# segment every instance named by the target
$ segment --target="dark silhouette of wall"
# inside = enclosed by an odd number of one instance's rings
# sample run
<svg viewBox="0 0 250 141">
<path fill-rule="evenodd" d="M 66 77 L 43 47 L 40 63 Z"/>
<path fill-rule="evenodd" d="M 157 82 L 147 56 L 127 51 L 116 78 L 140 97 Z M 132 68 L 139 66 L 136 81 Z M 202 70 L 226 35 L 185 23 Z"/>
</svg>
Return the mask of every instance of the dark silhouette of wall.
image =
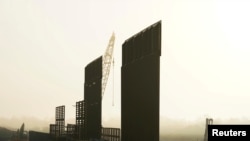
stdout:
<svg viewBox="0 0 250 141">
<path fill-rule="evenodd" d="M 65 135 L 65 105 L 60 106 L 56 107 L 55 118 L 55 124 L 50 124 L 50 135 L 54 137 L 61 137 Z"/>
<path fill-rule="evenodd" d="M 77 135 L 76 129 L 76 125 L 74 124 L 67 124 L 66 130 L 67 128 L 66 133 L 66 135 L 68 139 L 72 139 L 77 138 L 76 134 Z"/>
<path fill-rule="evenodd" d="M 120 137 L 121 139 L 120 134 L 120 129 L 118 128 L 102 128 L 102 140 L 107 141 L 120 141 Z"/>
<path fill-rule="evenodd" d="M 51 137 L 55 137 L 56 135 L 56 126 L 58 125 L 54 124 L 50 124 L 50 129 L 49 134 L 50 132 Z"/>
<path fill-rule="evenodd" d="M 80 140 L 81 140 L 85 139 L 83 137 L 84 133 L 83 135 L 84 131 L 84 100 L 76 102 L 76 138 Z"/>
<path fill-rule="evenodd" d="M 159 141 L 159 89 L 160 81 L 159 83 L 160 69 L 161 41 L 161 20 L 133 36 L 124 42 L 122 46 L 122 60 L 121 77 L 122 81 L 121 90 L 121 121 L 122 141 Z"/>
<path fill-rule="evenodd" d="M 56 136 L 59 136 L 60 137 L 65 135 L 65 105 L 60 106 L 56 107 L 56 116 L 55 114 L 56 118 L 56 122 L 55 120 L 56 124 Z"/>
<path fill-rule="evenodd" d="M 29 141 L 52 141 L 52 137 L 51 139 L 50 134 L 41 132 L 33 131 L 29 131 Z"/>
<path fill-rule="evenodd" d="M 102 82 L 102 57 L 100 57 L 93 61 L 85 67 L 85 77 L 84 96 L 84 133 L 84 138 L 87 139 L 100 139 L 101 137 L 101 112 L 102 106 L 101 102 Z"/>
</svg>

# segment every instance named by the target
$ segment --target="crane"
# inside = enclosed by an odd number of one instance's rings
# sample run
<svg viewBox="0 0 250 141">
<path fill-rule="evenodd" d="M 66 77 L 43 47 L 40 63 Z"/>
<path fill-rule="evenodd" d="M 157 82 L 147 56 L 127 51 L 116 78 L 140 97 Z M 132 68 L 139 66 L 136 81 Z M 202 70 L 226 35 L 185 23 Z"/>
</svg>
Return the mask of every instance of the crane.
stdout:
<svg viewBox="0 0 250 141">
<path fill-rule="evenodd" d="M 110 68 L 112 63 L 114 64 L 113 56 L 113 52 L 115 39 L 115 34 L 113 33 L 110 39 L 104 55 L 103 56 L 103 61 L 102 76 L 103 74 L 102 79 L 102 97 L 103 97 L 105 90 L 107 84 L 110 71 Z"/>
</svg>

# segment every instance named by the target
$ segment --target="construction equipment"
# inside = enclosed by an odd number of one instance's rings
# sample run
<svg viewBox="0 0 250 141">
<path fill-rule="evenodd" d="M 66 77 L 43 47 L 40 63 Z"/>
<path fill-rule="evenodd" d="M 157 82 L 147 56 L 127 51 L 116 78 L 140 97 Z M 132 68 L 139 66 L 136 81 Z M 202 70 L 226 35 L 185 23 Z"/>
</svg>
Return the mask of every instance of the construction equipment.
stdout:
<svg viewBox="0 0 250 141">
<path fill-rule="evenodd" d="M 208 125 L 212 125 L 213 123 L 213 119 L 211 118 L 206 118 L 205 131 L 204 137 L 204 141 L 208 141 Z"/>
<path fill-rule="evenodd" d="M 103 74 L 102 79 L 102 97 L 103 97 L 105 90 L 107 84 L 110 71 L 111 63 L 114 62 L 113 57 L 113 53 L 115 38 L 115 34 L 113 33 L 109 41 L 109 43 L 107 47 L 104 55 L 103 56 L 103 63 L 102 76 Z"/>
</svg>

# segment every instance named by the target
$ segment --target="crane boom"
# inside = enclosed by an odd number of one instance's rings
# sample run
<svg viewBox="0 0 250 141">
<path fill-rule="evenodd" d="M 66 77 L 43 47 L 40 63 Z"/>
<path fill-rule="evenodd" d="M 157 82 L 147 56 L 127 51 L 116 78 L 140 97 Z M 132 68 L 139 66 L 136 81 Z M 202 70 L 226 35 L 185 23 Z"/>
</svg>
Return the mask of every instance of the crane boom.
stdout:
<svg viewBox="0 0 250 141">
<path fill-rule="evenodd" d="M 113 51 L 115 39 L 115 34 L 113 33 L 109 41 L 109 43 L 106 49 L 105 53 L 103 57 L 103 64 L 102 75 L 103 73 L 102 80 L 102 97 L 103 97 L 107 83 L 110 71 L 110 67 L 112 62 L 113 56 Z"/>
</svg>

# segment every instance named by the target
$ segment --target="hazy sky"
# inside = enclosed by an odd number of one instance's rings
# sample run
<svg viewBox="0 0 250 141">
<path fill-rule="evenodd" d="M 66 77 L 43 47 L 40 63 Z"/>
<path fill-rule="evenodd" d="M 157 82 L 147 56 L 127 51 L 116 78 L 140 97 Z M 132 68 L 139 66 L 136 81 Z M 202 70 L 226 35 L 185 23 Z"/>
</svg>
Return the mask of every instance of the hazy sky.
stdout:
<svg viewBox="0 0 250 141">
<path fill-rule="evenodd" d="M 120 92 L 121 46 L 126 39 L 157 21 L 162 20 L 162 42 L 160 100 L 160 113 L 162 117 L 191 120 L 208 116 L 216 118 L 236 118 L 243 117 L 250 118 L 248 110 L 250 106 L 250 41 L 250 26 L 249 12 L 250 2 L 237 0 L 211 0 L 207 1 L 195 0 L 153 0 L 149 1 L 137 0 L 108 0 L 104 1 L 90 0 L 38 0 L 34 1 L 2 0 L 0 6 L 0 117 L 8 118 L 19 117 L 32 117 L 42 119 L 55 119 L 55 106 L 66 105 L 66 118 L 75 118 L 75 102 L 83 99 L 84 67 L 90 62 L 103 54 L 113 31 L 116 35 L 114 55 L 115 57 L 114 78 L 111 72 L 105 94 L 103 98 L 103 121 L 113 118 L 120 119 Z M 114 100 L 116 105 L 112 106 L 112 83 L 114 79 Z"/>
</svg>

